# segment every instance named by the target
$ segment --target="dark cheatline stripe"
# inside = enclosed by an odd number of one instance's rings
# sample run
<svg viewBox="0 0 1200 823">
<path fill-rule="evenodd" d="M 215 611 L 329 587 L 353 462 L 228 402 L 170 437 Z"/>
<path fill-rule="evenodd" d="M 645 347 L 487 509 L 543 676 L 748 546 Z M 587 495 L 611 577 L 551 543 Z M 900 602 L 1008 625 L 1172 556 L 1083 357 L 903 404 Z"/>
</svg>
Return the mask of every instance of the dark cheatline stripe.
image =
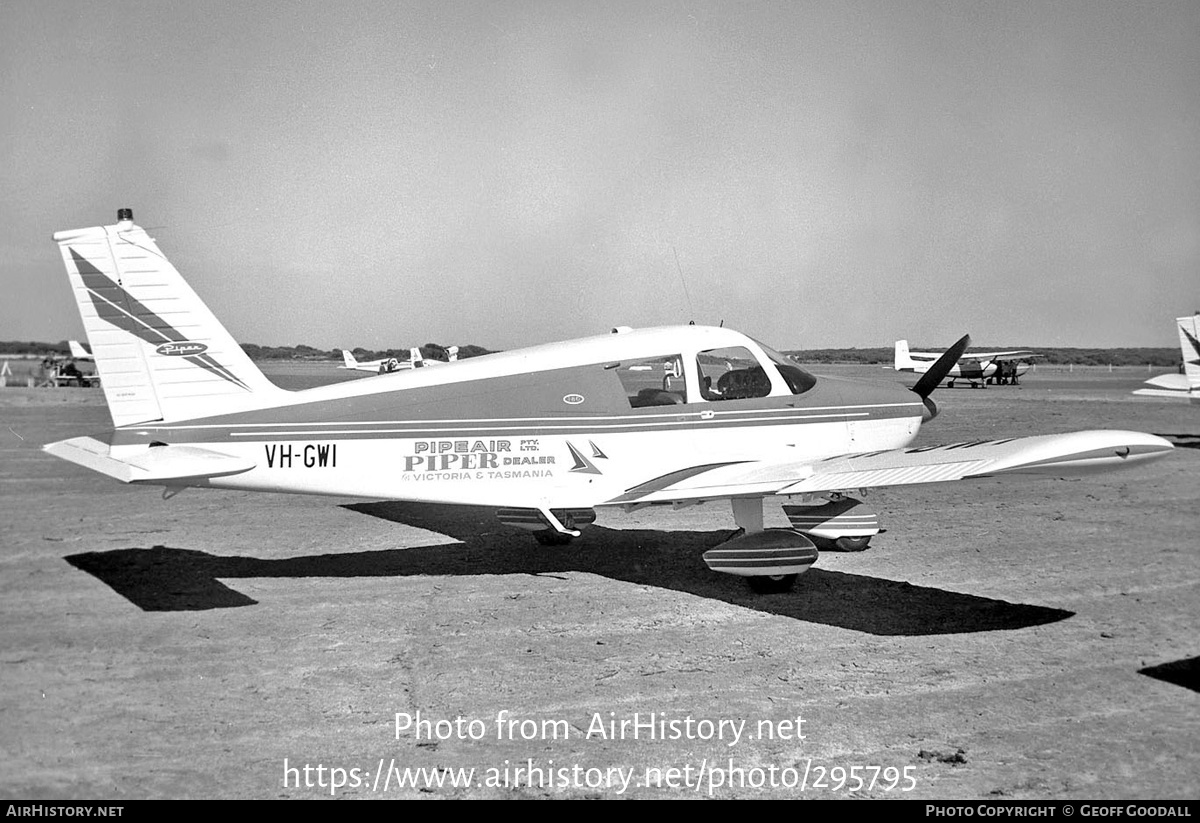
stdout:
<svg viewBox="0 0 1200 823">
<path fill-rule="evenodd" d="M 104 274 L 72 248 L 70 251 L 76 267 L 99 317 L 114 326 L 133 335 L 143 341 L 155 346 L 170 342 L 175 343 L 188 342 L 184 335 Z M 208 354 L 189 356 L 183 359 L 247 391 L 249 387 L 226 368 Z"/>
</svg>

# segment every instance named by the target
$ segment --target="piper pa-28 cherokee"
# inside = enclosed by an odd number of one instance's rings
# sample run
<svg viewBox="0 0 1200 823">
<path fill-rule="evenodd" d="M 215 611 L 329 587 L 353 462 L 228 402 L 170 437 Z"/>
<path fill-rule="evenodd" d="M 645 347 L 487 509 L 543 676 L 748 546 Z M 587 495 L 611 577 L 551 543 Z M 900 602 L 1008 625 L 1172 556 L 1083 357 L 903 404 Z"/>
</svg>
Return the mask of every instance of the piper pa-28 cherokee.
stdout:
<svg viewBox="0 0 1200 823">
<path fill-rule="evenodd" d="M 418 369 L 293 392 L 279 389 L 264 377 L 125 209 L 115 225 L 55 233 L 101 374 L 114 430 L 45 445 L 46 452 L 128 483 L 163 485 L 170 492 L 189 487 L 301 493 L 496 507 L 501 522 L 532 531 L 542 543 L 566 543 L 594 520 L 597 507 L 624 509 L 728 500 L 741 533 L 703 554 L 712 570 L 747 577 L 756 592 L 784 591 L 818 558 L 818 548 L 861 550 L 880 529 L 878 519 L 849 494 L 870 487 L 939 482 L 1010 473 L 1062 476 L 1134 464 L 1170 453 L 1169 441 L 1138 432 L 1090 431 L 908 448 L 920 426 L 938 412 L 930 395 L 970 342 L 965 336 L 911 388 L 813 376 L 773 349 L 728 328 L 688 326 L 631 330 L 472 358 L 447 369 Z M 764 529 L 763 500 L 788 497 L 791 529 Z"/>
<path fill-rule="evenodd" d="M 1030 369 L 1030 360 L 1043 355 L 1024 350 L 1000 352 L 962 353 L 945 375 L 948 387 L 953 388 L 957 380 L 967 381 L 972 388 L 981 387 L 993 382 L 1016 385 L 1020 377 Z M 943 353 L 939 352 L 911 352 L 906 339 L 895 342 L 894 367 L 896 371 L 924 374 L 928 373 Z"/>
</svg>

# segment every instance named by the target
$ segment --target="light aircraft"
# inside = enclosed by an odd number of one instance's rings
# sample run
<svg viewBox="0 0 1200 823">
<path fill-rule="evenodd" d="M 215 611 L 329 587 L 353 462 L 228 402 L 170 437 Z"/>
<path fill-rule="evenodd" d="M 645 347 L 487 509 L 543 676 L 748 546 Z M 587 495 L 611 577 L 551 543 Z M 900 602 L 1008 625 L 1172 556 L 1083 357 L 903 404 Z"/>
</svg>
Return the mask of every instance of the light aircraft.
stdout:
<svg viewBox="0 0 1200 823">
<path fill-rule="evenodd" d="M 1200 314 L 1176 319 L 1184 368 L 1184 374 L 1165 374 L 1146 380 L 1146 384 L 1153 387 L 1134 390 L 1134 395 L 1186 399 L 1193 403 L 1200 403 Z"/>
<path fill-rule="evenodd" d="M 740 532 L 702 555 L 710 569 L 746 577 L 757 592 L 786 591 L 818 559 L 818 547 L 860 551 L 879 529 L 878 517 L 852 496 L 862 489 L 1006 474 L 1069 475 L 1136 464 L 1170 453 L 1171 443 L 1154 435 L 1122 431 L 1088 431 L 909 448 L 921 425 L 938 413 L 930 395 L 965 350 L 970 338 L 962 338 L 911 388 L 812 375 L 768 346 L 729 328 L 689 325 L 632 330 L 619 326 L 613 333 L 471 358 L 450 369 L 417 369 L 290 392 L 268 381 L 125 209 L 116 224 L 55 233 L 101 374 L 114 429 L 52 443 L 44 451 L 125 482 L 165 486 L 167 496 L 187 487 L 302 493 L 494 507 L 501 522 L 528 530 L 542 543 L 566 543 L 595 519 L 597 508 L 628 510 L 728 500 Z M 792 529 L 764 529 L 763 501 L 786 497 Z"/>
<path fill-rule="evenodd" d="M 92 354 L 90 354 L 80 342 L 75 340 L 69 340 L 68 344 L 72 359 L 82 361 L 91 361 L 94 359 Z"/>
<path fill-rule="evenodd" d="M 411 347 L 409 360 L 401 361 L 396 358 L 385 358 L 377 360 L 361 362 L 357 360 L 349 350 L 342 350 L 344 365 L 338 369 L 356 370 L 382 374 L 411 369 L 443 364 L 441 360 L 424 360 L 420 348 Z M 447 349 L 449 362 L 456 362 L 459 346 L 452 346 Z"/>
<path fill-rule="evenodd" d="M 1016 385 L 1020 376 L 1024 375 L 1030 367 L 1030 360 L 1042 356 L 1026 349 L 1000 352 L 962 353 L 946 375 L 948 387 L 953 388 L 957 380 L 967 380 L 973 389 L 996 381 L 1004 381 Z M 906 339 L 895 342 L 894 367 L 896 371 L 926 374 L 941 356 L 942 352 L 911 352 Z"/>
</svg>

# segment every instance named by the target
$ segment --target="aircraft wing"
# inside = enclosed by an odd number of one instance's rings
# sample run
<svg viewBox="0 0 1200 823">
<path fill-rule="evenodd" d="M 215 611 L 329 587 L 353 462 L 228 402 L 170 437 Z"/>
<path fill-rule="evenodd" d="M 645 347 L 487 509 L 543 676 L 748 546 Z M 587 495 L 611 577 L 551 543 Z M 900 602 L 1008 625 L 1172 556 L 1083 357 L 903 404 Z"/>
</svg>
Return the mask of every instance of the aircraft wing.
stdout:
<svg viewBox="0 0 1200 823">
<path fill-rule="evenodd" d="M 657 478 L 634 487 L 603 505 L 625 505 L 748 496 L 787 495 L 949 481 L 1003 474 L 1037 474 L 1069 476 L 1130 465 L 1168 454 L 1174 447 L 1163 438 L 1138 432 L 1102 430 L 969 442 L 836 456 L 813 461 L 756 461 L 701 465 Z"/>
<path fill-rule="evenodd" d="M 128 483 L 143 483 L 163 484 L 175 480 L 183 482 L 242 473 L 255 467 L 255 461 L 192 446 L 171 445 L 153 446 L 136 455 L 122 459 L 111 456 L 108 444 L 91 437 L 84 436 L 48 444 L 42 449 L 53 455 Z"/>
</svg>

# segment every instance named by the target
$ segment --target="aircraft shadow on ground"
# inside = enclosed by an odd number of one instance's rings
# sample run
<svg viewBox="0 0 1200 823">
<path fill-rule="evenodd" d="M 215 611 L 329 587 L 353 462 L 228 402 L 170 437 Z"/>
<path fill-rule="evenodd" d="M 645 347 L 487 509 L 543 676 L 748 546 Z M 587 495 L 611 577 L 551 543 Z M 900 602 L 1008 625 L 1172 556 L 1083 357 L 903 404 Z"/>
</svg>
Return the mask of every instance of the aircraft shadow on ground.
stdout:
<svg viewBox="0 0 1200 823">
<path fill-rule="evenodd" d="M 801 577 L 793 593 L 765 596 L 752 593 L 743 581 L 709 571 L 699 556 L 727 536 L 722 532 L 671 532 L 590 527 L 581 539 L 566 547 L 541 547 L 527 534 L 500 526 L 490 509 L 386 502 L 346 505 L 348 510 L 449 535 L 457 541 L 442 545 L 273 559 L 214 555 L 199 551 L 159 546 L 77 554 L 65 558 L 71 565 L 90 574 L 145 611 L 189 611 L 250 606 L 257 602 L 220 581 L 241 578 L 307 578 L 590 574 L 697 595 L 780 616 L 886 636 L 947 634 L 1018 629 L 1064 620 L 1074 612 L 1008 602 L 890 580 L 814 568 Z"/>
<path fill-rule="evenodd" d="M 1169 683 L 1189 689 L 1195 692 L 1200 692 L 1200 657 L 1191 657 L 1141 669 L 1138 673 Z"/>
</svg>

